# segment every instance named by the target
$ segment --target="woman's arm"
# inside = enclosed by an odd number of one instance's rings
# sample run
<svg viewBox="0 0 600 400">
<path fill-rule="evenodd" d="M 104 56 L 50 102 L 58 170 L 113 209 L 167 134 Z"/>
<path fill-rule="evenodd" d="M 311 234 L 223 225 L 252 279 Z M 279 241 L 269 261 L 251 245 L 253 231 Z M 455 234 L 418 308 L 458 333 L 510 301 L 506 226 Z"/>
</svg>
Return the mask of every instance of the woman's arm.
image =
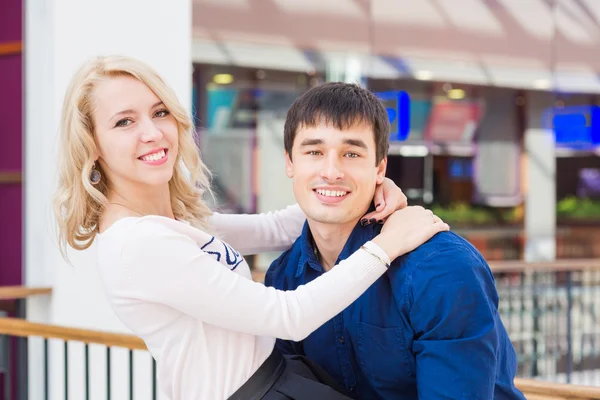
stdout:
<svg viewBox="0 0 600 400">
<path fill-rule="evenodd" d="M 124 245 L 122 255 L 123 268 L 129 283 L 128 296 L 145 301 L 160 303 L 210 324 L 235 331 L 299 341 L 347 307 L 387 270 L 381 260 L 364 250 L 359 250 L 324 275 L 293 291 L 280 291 L 249 280 L 233 272 L 202 250 L 190 238 L 151 221 L 139 221 Z M 369 250 L 389 264 L 389 257 L 382 249 L 373 243 L 369 243 Z"/>
<path fill-rule="evenodd" d="M 254 254 L 271 251 L 283 251 L 290 247 L 300 235 L 306 219 L 305 215 L 297 204 L 278 211 L 259 214 L 213 214 L 210 219 L 210 224 L 221 238 L 243 255 Z"/>
<path fill-rule="evenodd" d="M 300 235 L 307 217 L 298 205 L 293 205 L 279 211 L 257 214 L 222 214 L 216 213 L 211 217 L 210 222 L 220 237 L 243 255 L 254 254 L 271 251 L 282 251 L 288 249 Z M 362 216 L 366 224 L 375 221 L 383 220 L 397 210 L 407 207 L 407 199 L 400 188 L 389 178 L 385 178 L 382 184 L 377 186 L 373 199 L 376 210 Z"/>
</svg>

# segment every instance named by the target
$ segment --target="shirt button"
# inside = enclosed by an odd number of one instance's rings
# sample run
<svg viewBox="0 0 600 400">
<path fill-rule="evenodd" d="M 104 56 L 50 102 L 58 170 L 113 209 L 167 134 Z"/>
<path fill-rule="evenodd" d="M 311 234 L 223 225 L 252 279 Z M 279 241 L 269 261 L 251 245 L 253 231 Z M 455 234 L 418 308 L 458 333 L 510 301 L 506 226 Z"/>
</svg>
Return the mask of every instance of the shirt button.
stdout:
<svg viewBox="0 0 600 400">
<path fill-rule="evenodd" d="M 349 389 L 350 392 L 354 392 L 356 389 L 357 388 L 353 385 L 354 386 L 350 386 Z"/>
<path fill-rule="evenodd" d="M 343 336 L 340 336 L 338 339 L 339 343 L 344 344 L 345 340 Z"/>
</svg>

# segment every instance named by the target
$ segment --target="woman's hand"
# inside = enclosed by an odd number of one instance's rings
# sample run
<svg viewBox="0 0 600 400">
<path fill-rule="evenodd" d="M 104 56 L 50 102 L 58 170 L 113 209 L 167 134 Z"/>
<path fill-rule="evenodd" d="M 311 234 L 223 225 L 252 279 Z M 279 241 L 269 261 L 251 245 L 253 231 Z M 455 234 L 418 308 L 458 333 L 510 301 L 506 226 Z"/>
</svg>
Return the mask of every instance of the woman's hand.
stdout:
<svg viewBox="0 0 600 400">
<path fill-rule="evenodd" d="M 432 211 L 419 206 L 410 206 L 395 212 L 389 217 L 382 228 L 381 233 L 372 240 L 386 252 L 392 261 L 396 258 L 413 250 L 430 239 L 436 234 L 440 232 L 450 230 L 449 226 L 438 217 L 434 215 Z"/>
<path fill-rule="evenodd" d="M 407 198 L 399 187 L 389 178 L 385 178 L 381 185 L 377 185 L 373 201 L 376 207 L 375 211 L 365 214 L 361 220 L 361 225 L 367 225 L 373 223 L 382 223 L 395 211 L 403 209 L 407 206 Z"/>
</svg>

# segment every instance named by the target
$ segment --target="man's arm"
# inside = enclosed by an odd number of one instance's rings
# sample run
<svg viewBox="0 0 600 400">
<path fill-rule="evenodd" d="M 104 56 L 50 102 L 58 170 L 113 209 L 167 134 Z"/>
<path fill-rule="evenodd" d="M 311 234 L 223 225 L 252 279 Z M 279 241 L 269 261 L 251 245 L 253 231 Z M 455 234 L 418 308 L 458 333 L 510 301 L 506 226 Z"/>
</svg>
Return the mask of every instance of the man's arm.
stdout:
<svg viewBox="0 0 600 400">
<path fill-rule="evenodd" d="M 412 284 L 412 299 L 410 313 L 411 324 L 417 336 L 413 343 L 413 350 L 416 356 L 416 374 L 419 399 L 492 399 L 494 395 L 494 384 L 496 379 L 498 344 L 497 325 L 500 321 L 497 317 L 497 294 L 492 275 L 482 258 L 465 246 L 457 246 L 443 250 L 423 261 L 416 269 Z"/>
</svg>

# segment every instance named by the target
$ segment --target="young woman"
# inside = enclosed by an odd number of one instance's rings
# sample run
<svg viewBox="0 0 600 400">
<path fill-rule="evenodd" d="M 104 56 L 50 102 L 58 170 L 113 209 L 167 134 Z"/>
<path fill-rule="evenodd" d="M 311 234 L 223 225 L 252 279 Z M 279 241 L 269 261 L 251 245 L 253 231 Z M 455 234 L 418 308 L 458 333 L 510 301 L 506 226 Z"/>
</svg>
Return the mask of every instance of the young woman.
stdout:
<svg viewBox="0 0 600 400">
<path fill-rule="evenodd" d="M 254 216 L 217 215 L 211 213 L 202 196 L 209 193 L 209 174 L 201 160 L 193 138 L 191 120 L 172 91 L 150 67 L 136 60 L 123 57 L 104 57 L 87 62 L 74 76 L 65 96 L 61 129 L 60 182 L 55 201 L 63 252 L 68 246 L 81 250 L 97 240 L 99 270 L 109 301 L 117 315 L 132 332 L 143 339 L 157 363 L 160 389 L 170 399 L 344 399 L 325 374 L 300 357 L 286 359 L 274 350 L 274 337 L 300 340 L 348 306 L 387 270 L 391 260 L 413 249 L 447 226 L 429 211 L 419 207 L 406 207 L 388 217 L 380 235 L 323 276 L 295 291 L 278 291 L 253 281 L 242 254 L 286 249 L 299 235 L 304 216 L 297 206 L 276 213 Z"/>
</svg>

